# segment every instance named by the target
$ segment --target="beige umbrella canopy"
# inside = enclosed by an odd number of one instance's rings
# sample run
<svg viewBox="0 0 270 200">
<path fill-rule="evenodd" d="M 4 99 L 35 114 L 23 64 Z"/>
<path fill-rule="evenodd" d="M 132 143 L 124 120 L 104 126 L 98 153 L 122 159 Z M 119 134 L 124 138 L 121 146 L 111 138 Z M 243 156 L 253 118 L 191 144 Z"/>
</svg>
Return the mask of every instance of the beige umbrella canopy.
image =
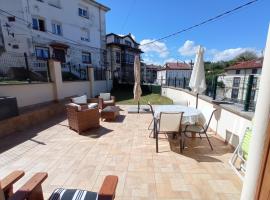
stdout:
<svg viewBox="0 0 270 200">
<path fill-rule="evenodd" d="M 139 101 L 142 93 L 140 85 L 140 78 L 141 74 L 140 71 L 141 69 L 139 56 L 137 55 L 136 54 L 134 61 L 134 88 L 133 92 L 134 96 L 134 100 L 138 102 L 138 113 L 139 111 Z"/>
</svg>

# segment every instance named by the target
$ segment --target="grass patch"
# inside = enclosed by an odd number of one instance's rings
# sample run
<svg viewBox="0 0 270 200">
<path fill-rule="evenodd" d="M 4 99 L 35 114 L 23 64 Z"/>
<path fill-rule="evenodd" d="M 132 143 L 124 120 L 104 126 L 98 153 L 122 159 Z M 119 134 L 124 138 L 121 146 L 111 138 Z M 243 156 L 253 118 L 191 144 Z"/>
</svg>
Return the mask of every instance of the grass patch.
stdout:
<svg viewBox="0 0 270 200">
<path fill-rule="evenodd" d="M 133 86 L 131 85 L 116 85 L 112 91 L 112 95 L 116 97 L 116 100 L 117 104 L 128 105 L 137 105 L 137 103 L 133 98 Z M 158 105 L 171 104 L 173 103 L 172 100 L 166 97 L 161 96 L 159 92 L 157 93 L 153 93 L 150 91 L 148 86 L 142 86 L 142 91 L 143 93 L 140 100 L 140 104 L 144 105 L 147 104 L 148 101 L 154 104 Z"/>
</svg>

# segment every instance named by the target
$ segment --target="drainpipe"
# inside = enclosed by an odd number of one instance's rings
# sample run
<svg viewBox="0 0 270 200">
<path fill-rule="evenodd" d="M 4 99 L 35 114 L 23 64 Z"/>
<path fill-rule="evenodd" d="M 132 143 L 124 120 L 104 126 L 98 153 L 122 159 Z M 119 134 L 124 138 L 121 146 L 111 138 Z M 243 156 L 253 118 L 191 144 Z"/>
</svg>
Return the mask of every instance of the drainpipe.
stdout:
<svg viewBox="0 0 270 200">
<path fill-rule="evenodd" d="M 259 178 L 264 147 L 264 145 L 267 133 L 267 126 L 269 121 L 270 101 L 270 91 L 269 89 L 270 81 L 269 77 L 270 71 L 270 27 L 269 25 L 268 37 L 267 39 L 262 70 L 259 90 L 257 102 L 255 111 L 254 120 L 253 132 L 251 141 L 249 150 L 250 148 L 247 164 L 247 169 L 243 185 L 241 196 L 241 200 L 247 200 L 256 198 L 256 190 L 259 183 Z"/>
</svg>

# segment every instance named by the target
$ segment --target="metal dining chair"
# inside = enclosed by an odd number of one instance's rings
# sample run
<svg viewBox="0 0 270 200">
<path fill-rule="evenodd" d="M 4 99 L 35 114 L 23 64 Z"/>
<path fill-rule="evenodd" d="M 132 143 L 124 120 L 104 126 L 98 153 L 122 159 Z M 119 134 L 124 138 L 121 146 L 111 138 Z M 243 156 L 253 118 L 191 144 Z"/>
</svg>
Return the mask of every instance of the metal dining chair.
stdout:
<svg viewBox="0 0 270 200">
<path fill-rule="evenodd" d="M 194 125 L 186 125 L 184 132 L 184 136 L 188 138 L 192 138 L 192 136 L 189 136 L 186 134 L 187 132 L 192 133 L 199 134 L 200 139 L 202 139 L 201 135 L 203 134 L 205 135 L 211 149 L 212 151 L 213 149 L 213 148 L 208 136 L 207 131 L 209 127 L 211 120 L 214 114 L 217 110 L 218 109 L 212 109 L 206 108 L 208 109 L 203 109 L 201 110 L 202 114 L 202 116 L 198 122 Z M 183 139 L 183 149 L 184 147 L 184 137 Z"/>
<path fill-rule="evenodd" d="M 152 116 L 152 119 L 148 127 L 148 130 L 152 130 L 151 131 L 149 135 L 150 138 L 154 131 L 154 111 L 152 104 L 150 102 L 146 103 L 149 105 Z M 150 128 L 152 124 L 153 124 L 153 127 L 151 128 Z"/>
<path fill-rule="evenodd" d="M 183 114 L 183 112 L 168 113 L 162 112 L 161 111 L 160 116 L 157 126 L 156 137 L 156 151 L 158 154 L 158 135 L 161 134 L 173 134 L 175 135 L 180 134 L 180 150 L 182 153 L 183 136 L 181 133 L 181 125 Z"/>
</svg>

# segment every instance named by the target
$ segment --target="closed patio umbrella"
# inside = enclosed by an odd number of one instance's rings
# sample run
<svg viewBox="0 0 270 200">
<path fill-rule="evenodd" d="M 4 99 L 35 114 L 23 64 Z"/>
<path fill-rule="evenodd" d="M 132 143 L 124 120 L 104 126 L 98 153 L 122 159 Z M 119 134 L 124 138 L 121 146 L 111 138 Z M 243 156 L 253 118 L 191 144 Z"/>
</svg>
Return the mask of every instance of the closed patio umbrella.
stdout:
<svg viewBox="0 0 270 200">
<path fill-rule="evenodd" d="M 193 92 L 197 93 L 196 106 L 197 108 L 198 104 L 198 94 L 202 94 L 206 89 L 205 73 L 204 66 L 204 62 L 203 58 L 204 50 L 200 45 L 199 47 L 196 56 L 194 65 L 191 76 L 189 84 L 190 89 L 191 88 Z"/>
<path fill-rule="evenodd" d="M 140 60 L 138 55 L 136 55 L 134 61 L 134 88 L 133 92 L 134 96 L 134 100 L 138 102 L 138 114 L 140 109 L 139 106 L 139 101 L 142 93 L 140 85 L 140 75 L 141 75 L 140 71 L 141 69 L 140 64 Z"/>
</svg>

